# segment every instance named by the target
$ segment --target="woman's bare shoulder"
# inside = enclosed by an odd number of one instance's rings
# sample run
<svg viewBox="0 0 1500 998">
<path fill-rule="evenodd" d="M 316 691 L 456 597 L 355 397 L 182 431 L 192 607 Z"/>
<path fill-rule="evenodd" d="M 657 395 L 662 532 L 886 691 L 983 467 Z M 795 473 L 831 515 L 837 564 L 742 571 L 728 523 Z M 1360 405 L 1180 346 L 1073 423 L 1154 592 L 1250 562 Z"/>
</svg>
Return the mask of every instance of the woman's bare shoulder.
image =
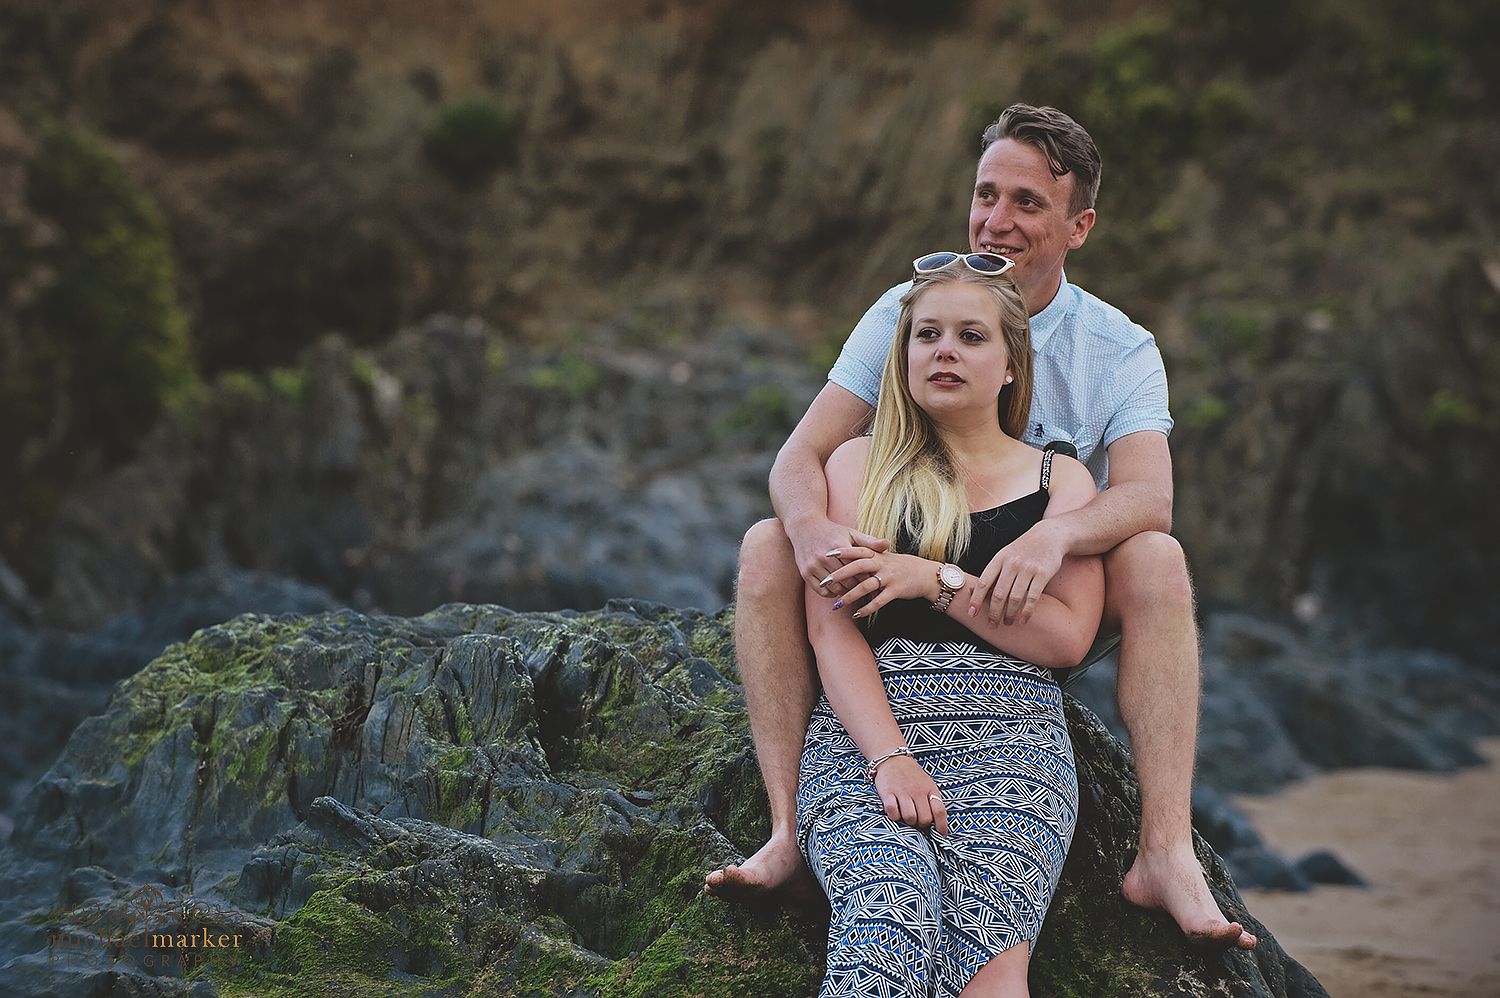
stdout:
<svg viewBox="0 0 1500 998">
<path fill-rule="evenodd" d="M 836 470 L 844 472 L 852 468 L 862 474 L 865 461 L 869 451 L 871 440 L 870 436 L 858 436 L 846 441 L 837 447 L 828 460 L 827 466 L 830 476 Z"/>
<path fill-rule="evenodd" d="M 830 457 L 825 467 L 825 476 L 829 493 L 830 509 L 858 496 L 863 486 L 866 457 L 870 442 L 868 437 L 856 437 L 841 444 Z"/>
<path fill-rule="evenodd" d="M 1049 490 L 1051 498 L 1048 507 L 1048 515 L 1081 507 L 1096 497 L 1097 493 L 1092 475 L 1083 464 L 1070 456 L 1055 453 L 1051 468 L 1051 480 Z"/>
</svg>

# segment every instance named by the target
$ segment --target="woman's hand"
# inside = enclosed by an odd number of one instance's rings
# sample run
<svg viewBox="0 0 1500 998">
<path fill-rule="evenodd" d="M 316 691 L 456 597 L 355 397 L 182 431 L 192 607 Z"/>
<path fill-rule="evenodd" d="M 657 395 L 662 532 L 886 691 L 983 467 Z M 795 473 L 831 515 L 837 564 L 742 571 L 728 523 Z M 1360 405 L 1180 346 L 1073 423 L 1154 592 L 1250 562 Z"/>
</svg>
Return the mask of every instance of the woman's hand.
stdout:
<svg viewBox="0 0 1500 998">
<path fill-rule="evenodd" d="M 940 564 L 914 555 L 879 552 L 866 548 L 848 548 L 839 553 L 845 564 L 823 580 L 827 585 L 843 585 L 863 575 L 863 580 L 847 589 L 833 608 L 837 610 L 847 603 L 854 604 L 869 597 L 852 615 L 857 618 L 869 615 L 895 599 L 937 599 L 940 591 L 937 574 Z"/>
<path fill-rule="evenodd" d="M 915 758 L 908 756 L 895 756 L 879 765 L 874 783 L 886 813 L 891 819 L 918 829 L 932 828 L 945 837 L 949 831 L 945 807 L 936 783 Z"/>
</svg>

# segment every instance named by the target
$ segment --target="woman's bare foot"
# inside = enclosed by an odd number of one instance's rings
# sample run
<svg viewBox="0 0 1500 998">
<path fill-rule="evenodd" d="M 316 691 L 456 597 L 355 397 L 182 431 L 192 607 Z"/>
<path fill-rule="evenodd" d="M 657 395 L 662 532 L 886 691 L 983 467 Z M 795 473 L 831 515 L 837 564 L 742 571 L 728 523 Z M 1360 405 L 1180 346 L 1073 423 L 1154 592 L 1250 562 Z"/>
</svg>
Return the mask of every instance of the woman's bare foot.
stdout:
<svg viewBox="0 0 1500 998">
<path fill-rule="evenodd" d="M 1193 945 L 1211 949 L 1237 948 L 1247 950 L 1254 948 L 1258 940 L 1237 922 L 1228 921 L 1223 915 L 1209 890 L 1200 865 L 1189 844 L 1177 849 L 1151 852 L 1141 851 L 1124 879 L 1122 893 L 1128 901 L 1141 907 L 1164 911 L 1171 915 Z"/>
<path fill-rule="evenodd" d="M 794 832 L 783 835 L 775 835 L 743 864 L 731 864 L 720 870 L 710 872 L 705 876 L 704 892 L 727 900 L 744 901 L 759 900 L 775 894 L 794 904 L 805 905 L 817 900 L 817 887 L 795 842 Z"/>
</svg>

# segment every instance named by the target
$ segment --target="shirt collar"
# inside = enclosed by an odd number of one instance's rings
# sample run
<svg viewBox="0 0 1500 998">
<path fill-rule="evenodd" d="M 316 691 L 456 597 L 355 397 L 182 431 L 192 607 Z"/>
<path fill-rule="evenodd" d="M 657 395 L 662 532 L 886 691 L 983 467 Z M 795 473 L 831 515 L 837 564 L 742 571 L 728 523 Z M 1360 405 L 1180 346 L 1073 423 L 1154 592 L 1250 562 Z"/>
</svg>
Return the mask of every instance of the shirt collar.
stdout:
<svg viewBox="0 0 1500 998">
<path fill-rule="evenodd" d="M 1073 296 L 1073 290 L 1064 272 L 1061 276 L 1058 290 L 1047 307 L 1030 319 L 1031 340 L 1034 352 L 1041 350 L 1054 332 L 1058 329 L 1069 309 L 1069 305 Z"/>
</svg>

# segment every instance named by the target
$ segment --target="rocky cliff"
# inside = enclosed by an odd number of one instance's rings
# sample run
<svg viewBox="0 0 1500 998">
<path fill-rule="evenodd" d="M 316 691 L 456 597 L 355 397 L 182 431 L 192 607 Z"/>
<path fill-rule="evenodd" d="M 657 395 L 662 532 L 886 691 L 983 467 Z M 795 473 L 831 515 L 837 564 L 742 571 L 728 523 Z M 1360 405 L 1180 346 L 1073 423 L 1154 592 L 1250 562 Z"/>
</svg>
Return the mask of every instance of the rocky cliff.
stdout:
<svg viewBox="0 0 1500 998">
<path fill-rule="evenodd" d="M 757 845 L 768 824 L 734 672 L 728 617 L 622 600 L 597 613 L 527 614 L 457 603 L 416 618 L 367 617 L 348 611 L 309 617 L 246 616 L 200 632 L 118 687 L 106 713 L 85 723 L 29 798 L 0 863 L 0 981 L 9 993 L 67 995 L 363 994 L 542 995 L 813 994 L 817 984 L 827 915 L 738 907 L 699 894 L 703 872 Z M 1080 825 L 1032 968 L 1033 982 L 1047 994 L 1323 996 L 1321 988 L 1248 913 L 1214 852 L 1199 842 L 1218 902 L 1262 937 L 1255 952 L 1207 956 L 1190 949 L 1168 919 L 1126 906 L 1117 889 L 1133 853 L 1139 804 L 1128 756 L 1087 711 L 1070 701 L 1067 712 L 1081 774 Z"/>
<path fill-rule="evenodd" d="M 1156 331 L 1172 377 L 1178 492 L 1176 519 L 1205 599 L 1316 619 L 1318 607 L 1373 632 L 1494 662 L 1493 568 L 1500 541 L 1485 497 L 1496 493 L 1500 279 L 1493 234 L 1500 225 L 1493 10 L 1449 3 L 1419 15 L 1404 4 L 1153 4 L 1085 11 L 1058 4 L 571 2 L 528 7 L 492 0 L 398 6 L 363 0 L 300 3 L 4 0 L 0 9 L 0 168 L 0 223 L 14 252 L 0 258 L 9 399 L 23 399 L 15 459 L 30 468 L 54 450 L 67 457 L 66 481 L 27 481 L 4 498 L 33 512 L 6 511 L 4 554 L 44 608 L 77 605 L 52 590 L 72 569 L 55 562 L 37 510 L 57 509 L 53 488 L 97 487 L 123 453 L 63 432 L 105 389 L 51 347 L 76 333 L 41 309 L 67 250 L 102 233 L 33 194 L 57 179 L 41 138 L 55 121 L 105 138 L 122 171 L 158 205 L 203 373 L 299 365 L 305 379 L 309 344 L 332 330 L 368 350 L 439 311 L 478 319 L 507 345 L 564 352 L 622 330 L 669 369 L 681 344 L 713 345 L 732 366 L 756 363 L 719 334 L 752 326 L 823 362 L 858 312 L 923 249 L 960 244 L 977 128 L 1013 98 L 1060 104 L 1098 136 L 1106 161 L 1100 223 L 1068 273 Z M 449 510 L 440 438 L 410 468 L 411 530 L 430 531 Z M 122 610 L 141 605 L 159 578 L 204 564 L 190 547 L 163 566 L 130 569 L 147 585 L 105 586 Z M 703 426 L 715 415 L 669 393 L 678 424 Z M 591 418 L 621 426 L 632 413 L 602 406 Z M 306 518 L 282 526 L 288 536 L 324 529 Z M 417 406 L 422 393 L 404 380 L 397 401 Z M 802 389 L 783 389 L 793 420 Z M 80 626 L 63 611 L 37 621 Z M 732 546 L 742 521 L 713 542 Z M 681 603 L 682 594 L 628 589 Z"/>
</svg>

